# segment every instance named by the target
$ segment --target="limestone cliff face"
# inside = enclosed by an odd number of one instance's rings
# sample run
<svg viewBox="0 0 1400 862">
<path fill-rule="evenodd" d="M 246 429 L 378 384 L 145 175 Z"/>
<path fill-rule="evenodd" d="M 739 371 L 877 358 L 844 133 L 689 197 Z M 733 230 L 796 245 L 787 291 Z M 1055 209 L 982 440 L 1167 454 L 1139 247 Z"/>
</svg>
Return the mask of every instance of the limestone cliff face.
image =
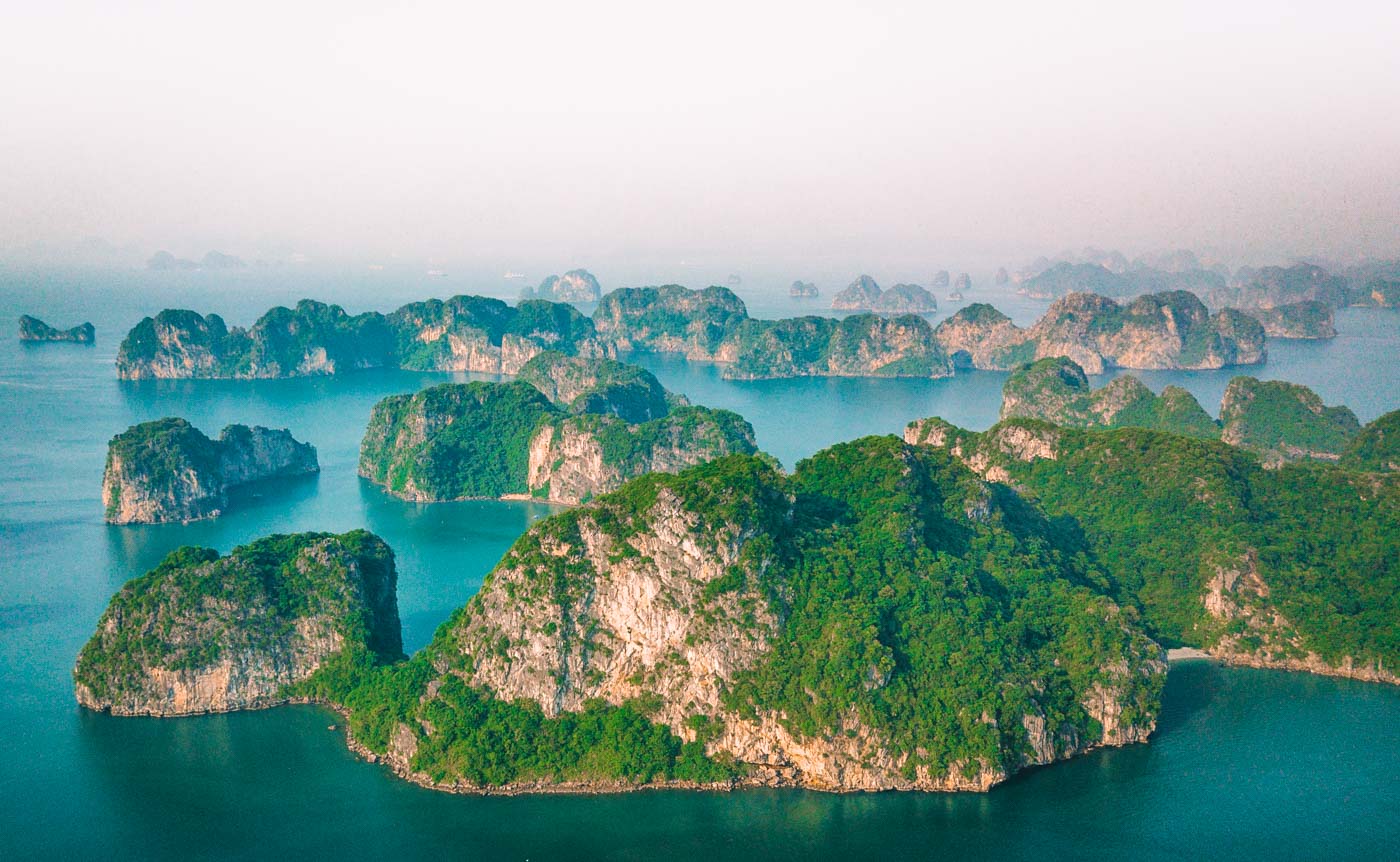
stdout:
<svg viewBox="0 0 1400 862">
<path fill-rule="evenodd" d="M 861 275 L 834 297 L 831 306 L 834 310 L 857 311 L 867 311 L 875 309 L 883 291 L 873 278 L 867 275 Z"/>
<path fill-rule="evenodd" d="M 750 380 L 810 376 L 904 377 L 939 378 L 953 374 L 952 363 L 935 338 L 928 321 L 916 315 L 885 317 L 869 313 L 852 315 L 839 320 L 814 316 L 777 320 L 746 320 L 728 341 L 732 349 L 724 358 L 729 362 L 722 373 L 726 378 Z"/>
<path fill-rule="evenodd" d="M 567 271 L 563 276 L 552 275 L 544 279 L 533 293 L 533 297 L 561 302 L 596 302 L 601 298 L 602 292 L 598 280 L 584 268 Z"/>
<path fill-rule="evenodd" d="M 919 314 L 936 312 L 937 302 L 934 296 L 921 286 L 916 284 L 898 284 L 880 293 L 871 309 L 883 313 L 903 314 L 912 313 Z"/>
<path fill-rule="evenodd" d="M 153 318 L 146 318 L 135 326 L 121 344 L 117 359 L 117 377 L 125 380 L 189 378 L 223 376 L 226 346 L 230 333 L 222 318 L 215 314 L 205 316 L 186 310 L 164 310 Z"/>
<path fill-rule="evenodd" d="M 750 768 L 746 783 L 838 790 L 985 790 L 1025 766 L 1052 762 L 1100 745 L 1121 745 L 1146 739 L 1156 721 L 1148 692 L 1159 689 L 1165 669 L 1160 648 L 1134 631 L 1112 604 L 1082 597 L 1087 624 L 1116 632 L 1108 639 L 1125 638 L 1122 652 L 1110 651 L 1058 709 L 1082 710 L 1082 723 L 1052 717 L 1044 705 L 1067 694 L 1047 690 L 1060 682 L 1017 679 L 1003 684 L 1029 696 L 999 718 L 980 707 L 968 719 L 967 735 L 1003 740 L 984 754 L 934 766 L 937 756 L 921 745 L 896 744 L 889 725 L 869 717 L 881 690 L 910 685 L 903 669 L 879 646 L 865 659 L 857 691 L 866 693 L 836 711 L 835 727 L 821 732 L 800 729 L 783 712 L 762 707 L 760 695 L 745 686 L 783 647 L 795 615 L 807 615 L 811 599 L 797 592 L 790 555 L 811 539 L 793 540 L 791 531 L 824 530 L 813 519 L 834 517 L 824 503 L 803 504 L 791 482 L 760 463 L 725 460 L 672 477 L 651 476 L 642 484 L 540 523 L 509 552 L 479 593 L 430 649 L 438 674 L 462 676 L 470 684 L 506 701 L 522 698 L 538 702 L 547 716 L 580 710 L 591 699 L 646 703 L 650 720 L 665 724 L 685 740 L 701 740 L 711 755 L 734 758 Z M 852 443 L 855 461 L 907 485 L 898 493 L 931 493 L 960 523 L 1000 524 L 1000 506 L 991 488 L 974 482 L 956 505 L 927 487 L 923 471 L 948 469 L 889 439 Z M 419 740 L 445 731 L 431 723 L 402 724 L 394 734 L 389 754 L 397 769 L 407 771 Z M 811 468 L 830 470 L 835 481 L 868 494 L 869 481 L 836 464 Z M 945 529 L 914 523 L 891 537 L 896 542 L 918 542 Z M 757 708 L 737 705 L 733 697 L 759 697 Z M 889 459 L 909 461 L 891 473 L 884 472 Z M 889 601 L 898 588 L 891 582 L 879 595 Z M 842 493 L 823 478 L 814 480 L 829 493 Z M 438 683 L 428 683 L 425 703 L 431 703 Z"/>
<path fill-rule="evenodd" d="M 576 504 L 615 490 L 628 480 L 652 472 L 671 473 L 730 454 L 754 454 L 757 450 L 752 427 L 735 414 L 701 407 L 683 407 L 660 418 L 633 426 L 610 416 L 586 415 L 544 424 L 530 440 L 528 466 L 528 493 L 533 497 L 561 503 Z"/>
<path fill-rule="evenodd" d="M 957 368 L 974 368 L 986 370 L 1010 370 L 1033 356 L 1034 350 L 1027 342 L 1027 335 L 1005 315 L 990 305 L 983 303 L 973 303 L 941 322 L 935 329 L 935 337 Z"/>
<path fill-rule="evenodd" d="M 95 339 L 95 329 L 89 321 L 66 330 L 60 330 L 50 326 L 41 320 L 28 315 L 21 315 L 19 322 L 19 340 L 26 342 L 68 342 L 86 344 L 92 344 Z"/>
<path fill-rule="evenodd" d="M 1209 369 L 1264 361 L 1263 328 L 1249 317 L 1228 309 L 1210 317 L 1203 303 L 1191 293 L 1178 291 L 1141 296 L 1124 307 L 1104 296 L 1092 294 L 1071 294 L 1055 302 L 1038 323 L 1028 331 L 1028 338 L 1036 343 L 1035 359 L 1064 355 L 1078 364 L 1089 374 L 1100 374 L 1108 366 L 1142 369 Z"/>
<path fill-rule="evenodd" d="M 1261 574 L 1257 553 L 1251 549 L 1237 558 L 1224 561 L 1216 565 L 1201 601 L 1210 616 L 1220 626 L 1211 636 L 1207 651 L 1213 657 L 1234 665 L 1290 670 L 1400 685 L 1400 669 L 1386 667 L 1379 662 L 1359 662 L 1350 656 L 1330 662 L 1307 648 L 1303 638 L 1289 620 L 1268 602 L 1270 590 Z"/>
<path fill-rule="evenodd" d="M 520 367 L 517 378 L 532 385 L 553 403 L 572 412 L 613 415 L 632 423 L 640 423 L 664 417 L 672 407 L 688 404 L 684 397 L 667 392 L 654 375 L 637 366 L 606 359 L 587 359 L 571 356 L 555 351 L 545 351 Z"/>
<path fill-rule="evenodd" d="M 74 671 L 75 694 L 81 706 L 118 715 L 174 716 L 266 707 L 288 700 L 284 688 L 304 679 L 346 649 L 368 650 L 392 659 L 401 653 L 393 553 L 376 536 L 358 531 L 344 535 L 310 534 L 272 537 L 243 547 L 222 558 L 210 549 L 185 548 L 173 553 L 153 571 L 127 584 L 112 600 L 78 659 Z"/>
<path fill-rule="evenodd" d="M 109 444 L 102 489 L 106 521 L 115 524 L 185 522 L 219 515 L 228 506 L 228 491 L 235 486 L 264 479 L 313 473 L 319 469 L 315 447 L 295 440 L 289 431 L 239 425 L 226 426 L 218 440 L 211 440 L 183 419 L 169 418 L 134 426 L 113 439 Z"/>
</svg>

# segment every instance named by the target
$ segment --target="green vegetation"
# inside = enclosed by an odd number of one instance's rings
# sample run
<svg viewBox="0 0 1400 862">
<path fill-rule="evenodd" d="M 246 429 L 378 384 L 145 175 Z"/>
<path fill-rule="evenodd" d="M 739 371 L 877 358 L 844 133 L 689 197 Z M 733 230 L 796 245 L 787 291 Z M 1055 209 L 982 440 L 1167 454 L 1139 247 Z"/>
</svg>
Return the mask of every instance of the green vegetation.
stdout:
<svg viewBox="0 0 1400 862">
<path fill-rule="evenodd" d="M 1230 383 L 1223 397 L 1220 418 L 1225 441 L 1263 453 L 1271 459 L 1282 460 L 1299 457 L 1320 457 L 1334 461 L 1344 452 L 1360 430 L 1360 422 L 1347 407 L 1326 407 L 1315 393 L 1307 387 L 1282 381 L 1261 381 L 1251 377 L 1236 377 Z"/>
<path fill-rule="evenodd" d="M 1352 469 L 1372 471 L 1391 471 L 1400 470 L 1400 410 L 1389 412 L 1363 427 L 1343 454 L 1341 460 L 1342 465 Z"/>
<path fill-rule="evenodd" d="M 599 335 L 634 349 L 661 352 L 678 352 L 702 356 L 713 356 L 727 337 L 748 317 L 745 305 L 733 292 L 723 287 L 713 286 L 697 291 L 677 285 L 665 285 L 658 287 L 624 288 L 612 291 L 603 297 L 593 315 Z"/>
<path fill-rule="evenodd" d="M 1082 534 L 1097 561 L 1112 578 L 1111 594 L 1121 603 L 1138 607 L 1151 635 L 1168 644 L 1210 645 L 1223 634 L 1245 634 L 1208 615 L 1201 599 L 1219 570 L 1256 567 L 1268 594 L 1253 599 L 1284 614 L 1304 646 L 1332 662 L 1348 656 L 1363 662 L 1380 660 L 1389 668 L 1400 662 L 1400 476 L 1373 476 L 1307 463 L 1266 471 L 1254 455 L 1226 444 L 1141 429 L 1087 430 L 1058 429 L 1025 420 L 1011 420 L 979 435 L 962 432 L 963 447 L 983 452 L 1053 519 Z M 1008 429 L 1057 434 L 1056 457 L 1024 461 L 1001 454 L 996 442 Z"/>
<path fill-rule="evenodd" d="M 1288 338 L 1330 338 L 1336 335 L 1333 309 L 1325 303 L 1314 299 L 1269 308 L 1255 310 L 1250 313 L 1257 318 L 1269 336 Z"/>
<path fill-rule="evenodd" d="M 888 318 L 866 313 L 847 316 L 840 320 L 813 316 L 776 320 L 747 319 L 736 331 L 731 341 L 735 361 L 723 371 L 725 376 L 748 379 L 827 375 L 940 377 L 952 374 L 952 363 L 934 337 L 932 327 L 924 318 L 911 314 Z"/>
<path fill-rule="evenodd" d="M 557 351 L 545 351 L 528 361 L 518 372 L 517 379 L 532 384 L 551 401 L 575 414 L 588 413 L 613 415 L 632 423 L 640 423 L 666 416 L 674 397 L 670 396 L 654 375 L 640 367 L 612 360 L 571 357 Z"/>
<path fill-rule="evenodd" d="M 561 413 L 534 387 L 520 380 L 510 383 L 441 384 L 412 395 L 389 396 L 375 405 L 360 449 L 359 474 L 386 487 L 391 493 L 411 499 L 451 500 L 527 493 L 529 442 L 541 424 Z"/>
<path fill-rule="evenodd" d="M 1208 439 L 1219 438 L 1221 429 L 1189 392 L 1170 385 L 1158 397 L 1136 378 L 1129 375 L 1116 378 L 1099 389 L 1092 389 L 1081 367 L 1067 357 L 1049 357 L 1020 367 L 1010 375 L 1003 387 L 1002 419 L 1014 417 L 1040 419 L 1069 427 L 1143 427 Z"/>
<path fill-rule="evenodd" d="M 198 671 L 225 660 L 255 665 L 287 660 L 298 644 L 297 623 L 320 619 L 342 637 L 347 650 L 361 650 L 385 660 L 399 659 L 402 650 L 394 588 L 396 579 L 393 552 L 376 536 L 359 529 L 342 535 L 315 533 L 270 536 L 234 549 L 226 558 L 209 548 L 185 547 L 172 552 L 150 572 L 127 583 L 110 602 L 93 637 L 80 652 L 74 672 L 75 683 L 88 689 L 95 699 L 114 704 L 162 704 L 167 692 L 148 677 L 151 670 Z"/>
<path fill-rule="evenodd" d="M 791 482 L 798 503 L 786 561 L 771 577 L 785 596 L 785 625 L 770 654 L 753 672 L 741 676 L 727 696 L 727 704 L 741 716 L 770 712 L 801 737 L 839 732 L 849 714 L 880 734 L 895 755 L 907 754 L 906 776 L 922 765 L 936 774 L 981 763 L 1014 769 L 1026 754 L 1022 715 L 1043 715 L 1053 736 L 1073 731 L 1091 739 L 1103 730 L 1081 704 L 1094 683 L 1119 687 L 1125 725 L 1151 719 L 1157 709 L 1161 677 L 1134 672 L 1156 649 L 1100 593 L 1106 577 L 1089 562 L 1087 552 L 1004 489 L 990 488 L 942 452 L 912 449 L 894 438 L 868 438 L 828 449 L 799 464 Z M 1125 659 L 1134 670 L 1121 679 L 1106 668 Z"/>
<path fill-rule="evenodd" d="M 70 342 L 92 344 L 95 338 L 95 329 L 89 321 L 66 330 L 59 330 L 30 315 L 21 315 L 19 319 L 19 337 L 20 341 L 39 342 Z"/>
</svg>

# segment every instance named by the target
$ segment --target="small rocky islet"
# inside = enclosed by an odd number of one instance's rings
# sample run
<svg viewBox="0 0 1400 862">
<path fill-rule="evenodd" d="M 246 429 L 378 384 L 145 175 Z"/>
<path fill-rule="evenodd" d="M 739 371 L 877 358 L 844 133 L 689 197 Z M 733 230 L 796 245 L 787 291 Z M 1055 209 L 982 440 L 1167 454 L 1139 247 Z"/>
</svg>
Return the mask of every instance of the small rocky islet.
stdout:
<svg viewBox="0 0 1400 862">
<path fill-rule="evenodd" d="M 295 440 L 289 431 L 236 424 L 228 426 L 213 440 L 183 418 L 169 417 L 132 426 L 110 440 L 101 488 L 105 521 L 112 524 L 145 524 L 192 521 L 217 516 L 229 506 L 229 489 L 264 479 L 312 474 L 320 470 L 315 447 Z"/>
<path fill-rule="evenodd" d="M 35 317 L 28 315 L 21 315 L 19 319 L 19 341 L 29 343 L 62 342 L 85 344 L 93 344 L 95 340 L 95 327 L 89 321 L 65 330 L 56 328 Z"/>
</svg>

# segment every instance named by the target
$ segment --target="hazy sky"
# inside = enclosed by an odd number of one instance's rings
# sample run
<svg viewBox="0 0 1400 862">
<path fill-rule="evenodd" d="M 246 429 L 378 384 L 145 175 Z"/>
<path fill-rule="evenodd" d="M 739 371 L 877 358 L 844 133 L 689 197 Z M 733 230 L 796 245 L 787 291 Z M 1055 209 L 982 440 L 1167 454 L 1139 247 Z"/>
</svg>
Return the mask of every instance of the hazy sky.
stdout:
<svg viewBox="0 0 1400 862">
<path fill-rule="evenodd" d="M 914 3 L 520 3 L 86 3 L 0 0 L 0 249 L 91 236 L 194 255 L 212 247 L 250 256 L 265 248 L 295 249 L 326 258 L 401 255 L 446 260 L 571 262 L 717 260 L 787 265 L 986 267 L 1086 243 L 1136 252 L 1212 245 L 1241 260 L 1306 255 L 1400 255 L 1400 3 L 1246 2 L 1078 4 Z"/>
</svg>

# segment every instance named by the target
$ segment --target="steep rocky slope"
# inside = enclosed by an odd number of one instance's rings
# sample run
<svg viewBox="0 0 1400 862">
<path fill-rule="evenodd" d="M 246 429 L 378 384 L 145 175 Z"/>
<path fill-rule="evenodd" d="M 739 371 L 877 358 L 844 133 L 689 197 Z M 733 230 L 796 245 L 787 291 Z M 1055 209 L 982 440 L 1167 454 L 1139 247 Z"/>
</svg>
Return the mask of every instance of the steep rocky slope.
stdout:
<svg viewBox="0 0 1400 862">
<path fill-rule="evenodd" d="M 672 476 L 652 473 L 595 502 L 542 521 L 516 543 L 474 598 L 398 678 L 410 687 L 390 705 L 397 719 L 368 728 L 363 742 L 403 773 L 432 786 L 461 788 L 586 779 L 590 763 L 561 765 L 541 776 L 528 739 L 568 750 L 574 740 L 545 743 L 602 702 L 637 711 L 702 751 L 740 782 L 827 789 L 986 789 L 1024 766 L 1054 761 L 1094 747 L 1142 741 L 1152 729 L 1165 669 L 1160 648 L 1098 590 L 1101 578 L 1012 495 L 980 481 L 957 463 L 888 438 L 871 438 L 824 451 L 786 478 L 760 459 L 732 456 Z M 469 754 L 490 743 L 483 721 L 506 725 L 514 719 L 492 703 L 528 704 L 520 731 L 511 734 L 516 769 L 487 770 Z M 350 683 L 350 701 L 397 683 Z"/>
<path fill-rule="evenodd" d="M 869 275 L 861 275 L 835 296 L 832 301 L 831 306 L 833 310 L 856 311 L 868 311 L 874 309 L 882 293 L 881 287 Z"/>
<path fill-rule="evenodd" d="M 597 302 L 602 296 L 601 286 L 596 278 L 589 271 L 581 269 L 567 271 L 564 275 L 552 275 L 542 280 L 538 287 L 532 290 L 527 288 L 522 294 L 522 299 L 539 299 L 570 303 L 579 302 Z"/>
<path fill-rule="evenodd" d="M 1364 426 L 1351 442 L 1341 457 L 1342 465 L 1352 469 L 1372 471 L 1400 471 L 1400 409 L 1385 414 Z"/>
<path fill-rule="evenodd" d="M 339 535 L 309 533 L 269 537 L 238 548 L 223 558 L 213 549 L 188 547 L 174 551 L 152 571 L 127 583 L 111 601 L 78 657 L 74 671 L 75 694 L 81 706 L 120 715 L 171 716 L 267 707 L 288 700 L 287 686 L 303 681 L 345 652 L 365 651 L 389 661 L 402 655 L 393 552 L 379 538 L 362 530 Z"/>
<path fill-rule="evenodd" d="M 289 431 L 239 425 L 228 425 L 214 441 L 182 418 L 172 417 L 135 425 L 110 440 L 102 486 L 106 521 L 115 524 L 181 522 L 217 516 L 228 506 L 228 490 L 239 485 L 268 478 L 309 474 L 319 470 L 315 446 L 296 441 Z"/>
<path fill-rule="evenodd" d="M 19 340 L 26 342 L 66 342 L 92 344 L 95 339 L 95 328 L 89 321 L 66 330 L 59 330 L 34 317 L 22 314 L 19 319 Z"/>
<path fill-rule="evenodd" d="M 585 359 L 553 351 L 547 351 L 536 356 L 519 369 L 517 379 L 531 384 L 553 403 L 575 413 L 610 414 L 632 423 L 640 423 L 665 416 L 672 406 L 686 403 L 684 397 L 667 392 L 654 375 L 642 368 L 613 360 Z"/>
<path fill-rule="evenodd" d="M 677 284 L 657 287 L 625 288 L 609 292 L 600 302 L 593 316 L 599 337 L 619 351 L 642 351 L 680 354 L 691 360 L 711 361 L 723 359 L 722 347 L 726 339 L 748 316 L 744 303 L 730 289 L 714 286 L 701 290 L 690 290 Z"/>
</svg>

